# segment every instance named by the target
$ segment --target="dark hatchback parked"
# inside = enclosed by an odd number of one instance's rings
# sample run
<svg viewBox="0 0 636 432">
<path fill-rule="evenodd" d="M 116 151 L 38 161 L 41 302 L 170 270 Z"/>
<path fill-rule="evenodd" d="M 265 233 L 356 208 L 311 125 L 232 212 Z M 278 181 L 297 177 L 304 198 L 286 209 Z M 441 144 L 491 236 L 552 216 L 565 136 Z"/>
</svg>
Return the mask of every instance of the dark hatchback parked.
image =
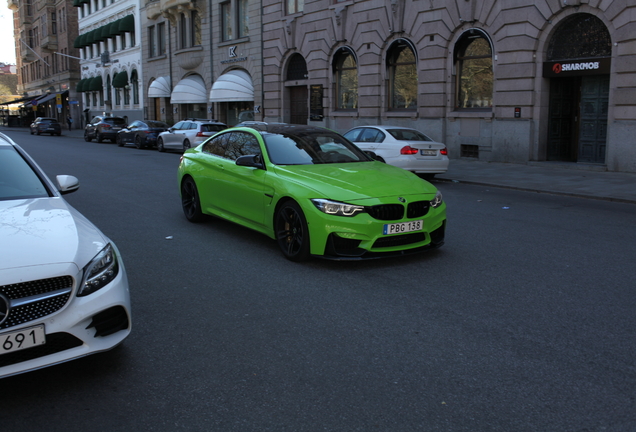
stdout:
<svg viewBox="0 0 636 432">
<path fill-rule="evenodd" d="M 56 118 L 52 118 L 42 117 L 38 117 L 31 123 L 30 128 L 30 133 L 39 135 L 43 133 L 49 133 L 51 136 L 56 135 L 61 136 L 61 125 Z"/>
<path fill-rule="evenodd" d="M 85 141 L 89 142 L 95 139 L 100 143 L 106 139 L 115 142 L 117 134 L 121 129 L 127 126 L 126 120 L 122 117 L 104 116 L 96 116 L 85 126 L 84 137 Z"/>
<path fill-rule="evenodd" d="M 117 135 L 116 141 L 119 146 L 123 146 L 127 143 L 134 143 L 135 147 L 139 149 L 149 147 L 155 147 L 156 145 L 158 135 L 162 132 L 167 131 L 170 127 L 167 123 L 153 120 L 147 120 L 143 121 L 135 121 L 118 132 Z"/>
</svg>

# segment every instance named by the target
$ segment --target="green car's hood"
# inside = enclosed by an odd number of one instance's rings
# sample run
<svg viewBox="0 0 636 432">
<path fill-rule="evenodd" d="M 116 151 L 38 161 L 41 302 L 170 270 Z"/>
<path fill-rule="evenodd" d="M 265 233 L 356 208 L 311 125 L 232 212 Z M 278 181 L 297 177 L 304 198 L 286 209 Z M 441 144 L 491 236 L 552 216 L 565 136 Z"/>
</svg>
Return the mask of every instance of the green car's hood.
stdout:
<svg viewBox="0 0 636 432">
<path fill-rule="evenodd" d="M 406 170 L 379 162 L 362 162 L 358 163 L 349 163 L 275 166 L 276 175 L 298 184 L 317 192 L 315 198 L 324 198 L 349 202 L 370 198 L 377 198 L 421 194 L 429 194 L 431 199 L 435 196 L 437 189 L 432 185 Z"/>
</svg>

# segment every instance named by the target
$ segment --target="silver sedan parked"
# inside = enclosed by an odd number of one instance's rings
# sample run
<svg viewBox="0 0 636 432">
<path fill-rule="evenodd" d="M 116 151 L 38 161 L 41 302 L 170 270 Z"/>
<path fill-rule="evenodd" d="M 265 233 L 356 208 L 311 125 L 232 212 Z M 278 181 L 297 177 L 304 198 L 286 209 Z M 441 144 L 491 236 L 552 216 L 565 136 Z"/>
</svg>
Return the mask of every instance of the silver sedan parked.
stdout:
<svg viewBox="0 0 636 432">
<path fill-rule="evenodd" d="M 425 178 L 432 178 L 437 174 L 446 172 L 449 165 L 448 152 L 445 144 L 436 142 L 418 130 L 404 127 L 372 125 L 353 128 L 343 135 L 363 150 L 374 152 L 381 161 L 421 175 Z"/>
</svg>

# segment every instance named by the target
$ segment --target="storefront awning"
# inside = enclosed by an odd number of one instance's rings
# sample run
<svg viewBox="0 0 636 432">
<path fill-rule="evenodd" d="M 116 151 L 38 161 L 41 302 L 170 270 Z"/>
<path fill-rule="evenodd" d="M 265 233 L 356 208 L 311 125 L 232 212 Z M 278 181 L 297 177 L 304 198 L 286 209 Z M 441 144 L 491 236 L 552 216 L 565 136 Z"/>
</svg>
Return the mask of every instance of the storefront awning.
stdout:
<svg viewBox="0 0 636 432">
<path fill-rule="evenodd" d="M 86 91 L 99 91 L 103 89 L 103 81 L 101 76 L 96 76 L 98 77 L 90 78 L 89 80 L 85 85 L 84 83 L 83 90 Z"/>
<path fill-rule="evenodd" d="M 159 77 L 152 82 L 149 87 L 148 92 L 148 97 L 152 98 L 171 97 L 170 81 L 170 77 Z"/>
<path fill-rule="evenodd" d="M 254 89 L 251 77 L 248 73 L 242 70 L 231 70 L 218 78 L 214 83 L 210 92 L 209 99 L 210 102 L 225 102 L 254 101 Z"/>
<path fill-rule="evenodd" d="M 112 86 L 115 88 L 124 88 L 127 84 L 128 86 L 128 75 L 126 71 L 122 71 L 118 73 L 113 77 Z"/>
<path fill-rule="evenodd" d="M 48 101 L 56 97 L 57 94 L 56 93 L 52 93 L 44 96 L 39 99 L 36 100 L 37 104 L 40 104 Z"/>
<path fill-rule="evenodd" d="M 171 94 L 170 104 L 178 104 L 207 103 L 207 94 L 205 82 L 203 80 L 199 75 L 190 75 L 181 80 L 174 88 Z"/>
</svg>

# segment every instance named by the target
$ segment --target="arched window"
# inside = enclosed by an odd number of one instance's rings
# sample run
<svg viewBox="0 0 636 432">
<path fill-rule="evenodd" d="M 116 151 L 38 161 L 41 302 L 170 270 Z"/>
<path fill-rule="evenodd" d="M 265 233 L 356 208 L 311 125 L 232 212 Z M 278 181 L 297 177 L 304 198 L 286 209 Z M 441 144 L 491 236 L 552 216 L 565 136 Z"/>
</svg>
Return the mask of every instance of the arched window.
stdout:
<svg viewBox="0 0 636 432">
<path fill-rule="evenodd" d="M 136 69 L 134 69 L 131 74 L 131 77 L 130 84 L 132 88 L 133 100 L 133 104 L 139 104 L 139 89 L 138 74 Z"/>
<path fill-rule="evenodd" d="M 341 48 L 335 53 L 333 64 L 333 69 L 335 84 L 336 98 L 336 109 L 345 110 L 354 110 L 358 108 L 358 85 L 357 62 L 352 50 L 348 48 Z"/>
<path fill-rule="evenodd" d="M 110 75 L 107 76 L 106 85 L 106 104 L 108 105 L 112 105 L 112 97 L 111 84 L 111 80 Z"/>
<path fill-rule="evenodd" d="M 559 24 L 550 40 L 547 52 L 547 61 L 574 59 L 581 59 L 599 57 L 610 57 L 612 44 L 609 32 L 603 22 L 598 18 L 590 14 L 581 13 L 572 15 Z"/>
<path fill-rule="evenodd" d="M 415 53 L 410 43 L 404 40 L 400 40 L 393 43 L 389 50 L 387 58 L 387 69 L 389 81 L 389 98 L 390 110 L 405 109 L 414 110 L 417 106 L 417 95 L 418 83 L 416 61 Z"/>
<path fill-rule="evenodd" d="M 303 80 L 308 78 L 308 72 L 306 62 L 301 54 L 296 53 L 292 55 L 289 61 L 287 69 L 286 80 Z"/>
<path fill-rule="evenodd" d="M 460 38 L 455 47 L 455 63 L 457 75 L 455 109 L 479 109 L 490 110 L 492 106 L 493 86 L 493 73 L 492 48 L 489 40 L 483 32 L 472 28 Z"/>
</svg>

